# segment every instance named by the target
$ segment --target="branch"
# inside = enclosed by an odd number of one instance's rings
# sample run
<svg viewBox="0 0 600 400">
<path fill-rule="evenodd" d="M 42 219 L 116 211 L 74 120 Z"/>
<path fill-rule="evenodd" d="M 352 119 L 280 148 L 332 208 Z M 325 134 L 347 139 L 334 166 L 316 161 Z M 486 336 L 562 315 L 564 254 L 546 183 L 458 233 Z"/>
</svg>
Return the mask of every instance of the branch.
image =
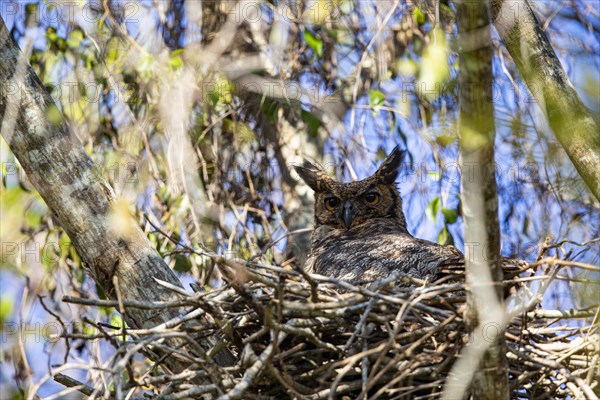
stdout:
<svg viewBox="0 0 600 400">
<path fill-rule="evenodd" d="M 596 199 L 600 201 L 600 138 L 598 127 L 578 95 L 558 59 L 547 37 L 537 20 L 527 0 L 492 0 L 492 15 L 494 24 L 499 35 L 518 68 L 532 95 L 536 100 L 547 117 L 550 127 L 563 147 L 582 178 Z"/>
</svg>

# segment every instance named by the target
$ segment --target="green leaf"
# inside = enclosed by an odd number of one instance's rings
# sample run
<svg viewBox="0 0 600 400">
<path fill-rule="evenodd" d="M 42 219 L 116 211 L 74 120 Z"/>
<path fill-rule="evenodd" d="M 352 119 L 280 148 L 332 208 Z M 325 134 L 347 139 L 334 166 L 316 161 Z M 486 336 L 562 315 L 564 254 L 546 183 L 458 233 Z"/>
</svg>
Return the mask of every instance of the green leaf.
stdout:
<svg viewBox="0 0 600 400">
<path fill-rule="evenodd" d="M 426 22 L 426 18 L 424 14 L 420 8 L 416 6 L 415 6 L 413 10 L 413 16 L 417 24 L 421 25 L 425 23 Z"/>
<path fill-rule="evenodd" d="M 188 272 L 190 271 L 192 266 L 191 261 L 189 258 L 183 255 L 179 254 L 178 254 L 174 256 L 175 260 L 175 264 L 173 269 L 177 272 L 182 273 Z"/>
<path fill-rule="evenodd" d="M 321 121 L 311 113 L 308 112 L 304 110 L 301 110 L 301 116 L 302 120 L 306 123 L 309 128 L 310 135 L 313 137 L 317 137 L 318 131 L 318 130 L 321 126 Z"/>
<path fill-rule="evenodd" d="M 117 41 L 115 40 L 111 40 L 108 44 L 108 49 L 106 52 L 105 61 L 106 59 L 106 64 L 109 68 L 110 67 L 116 63 L 119 59 L 120 58 L 121 50 Z"/>
<path fill-rule="evenodd" d="M 246 124 L 242 122 L 238 121 L 233 121 L 230 119 L 224 119 L 223 122 L 223 129 L 234 134 L 238 139 L 242 143 L 248 143 L 256 141 L 256 136 L 252 129 Z"/>
<path fill-rule="evenodd" d="M 380 161 L 384 160 L 387 156 L 387 153 L 384 148 L 380 147 L 378 147 L 375 157 L 375 161 Z"/>
<path fill-rule="evenodd" d="M 73 49 L 79 47 L 79 46 L 83 40 L 83 33 L 79 30 L 75 30 L 70 33 L 69 34 L 67 38 L 67 43 L 68 47 Z"/>
<path fill-rule="evenodd" d="M 169 57 L 169 64 L 171 68 L 176 69 L 177 69 L 183 66 L 183 61 L 181 57 L 181 52 L 182 54 L 183 49 L 178 49 L 171 52 L 171 53 Z"/>
<path fill-rule="evenodd" d="M 145 73 L 149 75 L 151 75 L 156 72 L 155 71 L 155 59 L 152 54 L 147 54 L 141 58 L 141 62 L 138 65 L 138 71 L 141 73 Z"/>
<path fill-rule="evenodd" d="M 438 236 L 437 240 L 439 244 L 444 245 L 452 245 L 455 243 L 451 234 L 445 225 L 443 228 L 438 235 Z"/>
<path fill-rule="evenodd" d="M 399 59 L 396 64 L 397 71 L 406 76 L 412 76 L 416 74 L 417 73 L 418 67 L 414 60 L 413 60 L 409 58 L 402 58 L 404 59 Z"/>
<path fill-rule="evenodd" d="M 69 237 L 64 233 L 62 233 L 58 243 L 58 247 L 59 255 L 62 260 L 66 259 L 66 258 L 69 254 L 72 244 Z"/>
<path fill-rule="evenodd" d="M 447 5 L 441 2 L 439 3 L 440 9 L 440 11 L 446 14 L 453 20 L 455 19 L 455 14 L 453 10 Z"/>
<path fill-rule="evenodd" d="M 319 58 L 322 57 L 323 53 L 323 41 L 315 36 L 313 33 L 306 29 L 304 31 L 304 37 L 307 44 L 315 53 Z"/>
<path fill-rule="evenodd" d="M 439 181 L 441 179 L 441 175 L 440 171 L 431 171 L 427 173 L 429 177 L 430 177 L 435 181 Z"/>
<path fill-rule="evenodd" d="M 337 5 L 338 3 L 338 9 L 344 14 L 349 14 L 354 10 L 355 6 L 353 1 L 351 0 L 338 0 Z"/>
<path fill-rule="evenodd" d="M 458 217 L 458 213 L 456 210 L 452 209 L 442 208 L 441 211 L 444 216 L 446 224 L 451 224 L 455 223 Z"/>
<path fill-rule="evenodd" d="M 124 327 L 124 322 L 122 318 L 119 314 L 115 313 L 114 312 L 111 316 L 111 318 L 109 324 L 115 327 L 119 327 L 120 328 Z"/>
<path fill-rule="evenodd" d="M 439 196 L 430 201 L 425 211 L 426 215 L 429 219 L 435 223 L 436 221 L 436 217 L 438 212 L 441 207 L 441 200 Z"/>
<path fill-rule="evenodd" d="M 114 327 L 119 327 L 117 328 L 121 329 L 125 327 L 125 323 L 123 319 L 120 315 L 115 312 L 113 312 L 110 319 L 109 324 Z M 122 335 L 118 335 L 119 336 L 116 336 L 117 340 L 122 341 L 123 341 L 123 337 Z"/>
<path fill-rule="evenodd" d="M 423 52 L 420 65 L 420 69 L 417 78 L 417 90 L 421 96 L 430 101 L 434 100 L 445 90 L 444 86 L 447 82 L 450 75 L 450 71 L 448 65 L 448 46 L 444 31 L 438 28 L 434 28 L 429 34 L 430 38 L 429 42 Z"/>
<path fill-rule="evenodd" d="M 59 39 L 58 35 L 56 34 L 56 30 L 52 28 L 48 28 L 46 34 L 46 39 L 50 42 L 54 43 L 58 41 Z"/>
<path fill-rule="evenodd" d="M 276 102 L 267 98 L 262 102 L 261 106 L 261 110 L 263 113 L 272 124 L 276 121 L 277 115 L 279 108 L 278 104 Z"/>
<path fill-rule="evenodd" d="M 42 76 L 41 77 L 43 84 L 51 86 L 53 90 L 55 85 L 56 85 L 55 78 L 54 74 L 52 74 L 54 68 L 58 62 L 59 58 L 57 54 L 53 52 L 47 52 L 47 56 L 46 58 Z"/>
<path fill-rule="evenodd" d="M 369 99 L 371 106 L 375 107 L 379 106 L 383 104 L 385 100 L 385 97 L 383 93 L 379 90 L 369 90 Z"/>
<path fill-rule="evenodd" d="M 53 104 L 47 108 L 46 113 L 47 118 L 50 123 L 54 125 L 59 125 L 62 121 L 63 117 L 61 111 Z"/>
<path fill-rule="evenodd" d="M 397 128 L 397 130 L 398 134 L 402 140 L 402 141 L 405 145 L 407 142 L 407 138 L 406 134 L 403 131 L 400 125 L 398 123 Z M 411 158 L 412 160 L 412 155 Z"/>
<path fill-rule="evenodd" d="M 14 305 L 12 299 L 6 296 L 2 296 L 0 299 L 0 323 L 4 322 L 9 318 L 12 313 Z"/>
<path fill-rule="evenodd" d="M 210 91 L 208 94 L 208 96 L 213 106 L 214 106 L 215 104 L 216 106 L 220 99 L 220 93 L 217 91 Z"/>
<path fill-rule="evenodd" d="M 437 137 L 436 136 L 435 140 L 437 143 L 444 147 L 446 147 L 454 143 L 456 137 L 451 135 L 441 135 Z"/>
<path fill-rule="evenodd" d="M 41 221 L 41 217 L 40 213 L 35 210 L 30 209 L 25 212 L 25 220 L 28 226 L 35 228 L 36 228 L 40 225 Z"/>
<path fill-rule="evenodd" d="M 373 109 L 373 113 L 374 115 L 378 113 L 379 109 L 380 106 L 384 104 L 385 98 L 384 93 L 379 90 L 369 90 L 369 102 L 371 106 Z"/>
</svg>

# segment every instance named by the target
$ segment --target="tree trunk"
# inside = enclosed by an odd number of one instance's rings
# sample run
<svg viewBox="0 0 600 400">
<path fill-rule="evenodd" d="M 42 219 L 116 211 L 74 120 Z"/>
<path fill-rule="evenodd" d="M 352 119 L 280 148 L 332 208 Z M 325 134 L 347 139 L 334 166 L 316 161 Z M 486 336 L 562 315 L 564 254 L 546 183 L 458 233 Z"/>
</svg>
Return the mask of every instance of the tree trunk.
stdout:
<svg viewBox="0 0 600 400">
<path fill-rule="evenodd" d="M 286 208 L 286 224 L 290 232 L 311 227 L 314 221 L 314 199 L 311 192 L 302 180 L 295 179 L 291 174 L 293 165 L 300 165 L 307 156 L 320 163 L 323 145 L 323 139 L 319 137 L 312 137 L 306 124 L 301 121 L 297 115 L 278 116 L 275 126 L 273 141 L 276 147 L 275 153 L 282 168 L 282 190 L 284 194 Z M 311 247 L 311 231 L 306 231 L 290 236 L 286 248 L 286 256 L 295 258 L 295 262 L 299 267 L 304 265 Z"/>
<path fill-rule="evenodd" d="M 547 117 L 550 127 L 563 147 L 591 192 L 600 202 L 600 134 L 597 126 L 586 107 L 582 102 L 568 78 L 545 34 L 542 30 L 527 0 L 492 0 L 492 15 L 494 24 L 503 42 L 516 64 L 531 93 Z"/>
<path fill-rule="evenodd" d="M 467 307 L 465 313 L 465 320 L 471 332 L 471 341 L 464 350 L 461 360 L 453 367 L 453 377 L 449 380 L 444 398 L 463 398 L 471 381 L 471 396 L 476 399 L 509 399 L 508 368 L 503 328 L 502 281 L 503 276 L 500 261 L 500 234 L 498 220 L 498 202 L 494 158 L 494 145 L 495 131 L 492 89 L 492 55 L 488 1 L 479 3 L 468 0 L 456 1 L 459 46 L 459 113 L 458 126 L 461 161 L 461 190 L 464 221 L 467 295 Z"/>
<path fill-rule="evenodd" d="M 109 215 L 114 198 L 113 191 L 94 166 L 77 137 L 70 131 L 64 118 L 25 59 L 0 17 L 0 82 L 4 85 L 0 93 L 0 111 L 1 133 L 29 178 L 71 240 L 92 276 L 108 297 L 115 299 L 119 291 L 123 301 L 131 300 L 152 302 L 174 300 L 175 293 L 156 284 L 156 278 L 181 288 L 181 283 L 155 250 L 132 218 L 127 236 L 120 236 L 110 230 Z M 123 316 L 128 326 L 134 328 L 151 328 L 179 316 L 178 309 L 166 308 L 159 311 L 129 308 Z M 190 366 L 174 357 L 167 357 L 163 364 L 175 373 Z M 230 353 L 223 351 L 216 358 L 217 363 L 230 364 L 235 360 Z M 181 342 L 170 342 L 170 346 L 181 346 Z M 114 282 L 118 283 L 118 292 L 114 286 Z"/>
</svg>

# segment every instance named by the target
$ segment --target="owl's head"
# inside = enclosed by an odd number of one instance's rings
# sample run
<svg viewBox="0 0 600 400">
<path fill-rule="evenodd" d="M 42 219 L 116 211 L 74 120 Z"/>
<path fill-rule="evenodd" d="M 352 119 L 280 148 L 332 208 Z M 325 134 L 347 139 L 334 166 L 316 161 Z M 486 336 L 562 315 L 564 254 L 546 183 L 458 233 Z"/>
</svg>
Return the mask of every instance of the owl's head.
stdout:
<svg viewBox="0 0 600 400">
<path fill-rule="evenodd" d="M 315 193 L 315 223 L 317 227 L 325 225 L 333 228 L 349 230 L 358 227 L 374 218 L 381 218 L 390 219 L 390 222 L 406 229 L 405 217 L 402 211 L 402 200 L 395 183 L 402 156 L 401 150 L 397 146 L 384 161 L 373 175 L 361 181 L 345 183 L 334 180 L 321 168 L 307 161 L 300 166 L 294 167 L 298 174 Z"/>
</svg>

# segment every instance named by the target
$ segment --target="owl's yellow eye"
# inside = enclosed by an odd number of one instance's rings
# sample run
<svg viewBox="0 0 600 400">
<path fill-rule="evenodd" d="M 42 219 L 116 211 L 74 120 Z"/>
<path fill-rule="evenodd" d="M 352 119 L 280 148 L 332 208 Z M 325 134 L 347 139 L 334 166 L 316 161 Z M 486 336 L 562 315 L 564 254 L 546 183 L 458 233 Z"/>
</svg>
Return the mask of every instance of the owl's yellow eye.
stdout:
<svg viewBox="0 0 600 400">
<path fill-rule="evenodd" d="M 334 197 L 330 197 L 330 198 L 325 199 L 325 206 L 327 210 L 332 211 L 339 205 L 340 201 L 338 198 Z"/>
<path fill-rule="evenodd" d="M 380 199 L 380 198 L 379 194 L 375 193 L 369 193 L 365 195 L 364 198 L 366 202 L 373 205 L 378 203 Z"/>
</svg>

